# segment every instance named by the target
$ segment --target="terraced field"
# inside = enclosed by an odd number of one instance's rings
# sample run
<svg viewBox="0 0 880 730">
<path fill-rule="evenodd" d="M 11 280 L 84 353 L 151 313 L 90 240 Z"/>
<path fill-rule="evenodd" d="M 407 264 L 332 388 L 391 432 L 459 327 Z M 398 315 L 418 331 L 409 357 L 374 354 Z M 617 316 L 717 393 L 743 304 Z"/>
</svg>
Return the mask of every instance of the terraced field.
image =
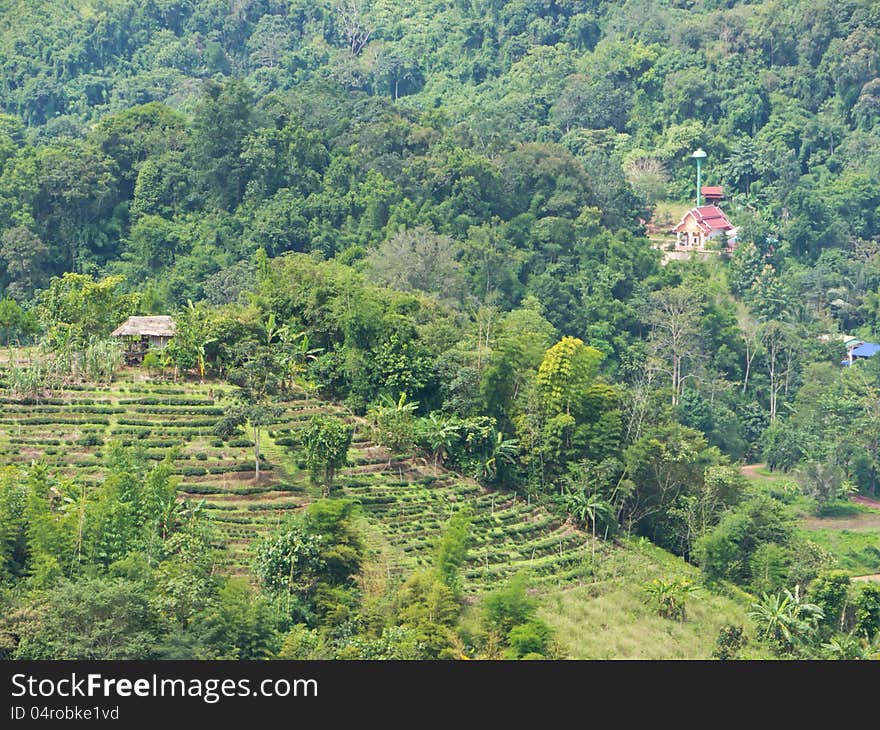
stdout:
<svg viewBox="0 0 880 730">
<path fill-rule="evenodd" d="M 358 500 L 373 523 L 378 525 L 396 551 L 400 570 L 414 569 L 429 562 L 432 548 L 445 522 L 453 511 L 467 504 L 474 512 L 475 542 L 470 551 L 465 569 L 466 587 L 471 590 L 493 585 L 500 579 L 522 569 L 530 569 L 539 581 L 561 582 L 582 575 L 589 570 L 589 551 L 585 536 L 552 517 L 539 507 L 501 493 L 489 492 L 473 482 L 452 473 L 433 474 L 431 469 L 413 468 L 410 463 L 405 470 L 398 470 L 393 463 L 386 472 L 360 472 L 355 468 L 352 475 L 341 480 L 345 494 Z"/>
<path fill-rule="evenodd" d="M 350 465 L 338 475 L 336 492 L 360 501 L 366 516 L 390 545 L 391 570 L 404 574 L 429 562 L 431 549 L 450 513 L 467 504 L 474 512 L 476 541 L 469 554 L 465 572 L 467 590 L 477 591 L 520 569 L 529 567 L 541 582 L 561 583 L 590 571 L 588 538 L 525 500 L 485 489 L 453 472 L 437 471 L 418 459 L 392 456 L 369 440 L 365 427 L 339 406 L 311 399 L 303 394 L 284 403 L 282 414 L 264 438 L 260 480 L 255 480 L 252 443 L 246 438 L 218 440 L 211 429 L 231 400 L 231 387 L 221 383 L 173 383 L 149 381 L 139 369 L 126 369 L 111 386 L 81 386 L 65 388 L 36 403 L 21 403 L 0 386 L 0 463 L 26 463 L 40 459 L 60 473 L 80 483 L 95 484 L 102 478 L 102 451 L 111 440 L 141 444 L 150 458 L 161 459 L 170 447 L 179 446 L 174 462 L 181 498 L 204 499 L 227 548 L 226 569 L 239 575 L 247 571 L 255 541 L 316 496 L 296 452 L 297 433 L 315 413 L 335 413 L 355 423 L 355 434 L 349 455 Z"/>
</svg>

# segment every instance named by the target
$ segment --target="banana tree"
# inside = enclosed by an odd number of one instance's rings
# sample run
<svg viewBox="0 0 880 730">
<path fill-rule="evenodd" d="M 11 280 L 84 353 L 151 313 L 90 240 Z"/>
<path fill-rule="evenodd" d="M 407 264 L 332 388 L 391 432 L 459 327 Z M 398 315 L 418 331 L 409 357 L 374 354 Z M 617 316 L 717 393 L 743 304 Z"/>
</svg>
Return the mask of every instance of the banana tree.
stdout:
<svg viewBox="0 0 880 730">
<path fill-rule="evenodd" d="M 316 360 L 319 353 L 323 352 L 323 348 L 311 348 L 307 331 L 290 334 L 286 329 L 282 337 L 282 346 L 279 355 L 279 362 L 284 373 L 282 380 L 283 387 L 288 390 L 292 389 L 295 379 L 305 373 L 308 362 Z"/>
<path fill-rule="evenodd" d="M 413 446 L 414 432 L 414 414 L 418 408 L 418 401 L 407 401 L 406 393 L 402 392 L 396 402 L 384 393 L 382 399 L 382 404 L 371 409 L 368 415 L 371 421 L 373 429 L 373 438 L 376 442 L 390 450 L 388 465 L 390 466 L 393 455 L 409 449 Z"/>
<path fill-rule="evenodd" d="M 459 426 L 451 420 L 435 412 L 431 412 L 420 424 L 420 428 L 424 441 L 431 450 L 433 459 L 434 471 L 437 472 L 438 466 L 443 463 L 449 451 L 459 438 Z"/>
<path fill-rule="evenodd" d="M 283 341 L 288 331 L 287 325 L 278 325 L 274 312 L 270 312 L 267 317 L 266 321 L 262 323 L 263 334 L 265 338 L 265 344 L 270 348 L 277 338 Z"/>
<path fill-rule="evenodd" d="M 515 465 L 519 442 L 515 439 L 505 439 L 503 432 L 497 431 L 494 437 L 489 443 L 480 462 L 478 475 L 481 480 L 492 482 L 497 480 L 504 465 Z"/>
<path fill-rule="evenodd" d="M 788 590 L 775 594 L 762 594 L 760 601 L 754 603 L 748 615 L 756 624 L 759 637 L 772 645 L 774 649 L 780 653 L 791 653 L 797 648 L 806 645 L 815 635 L 818 623 L 824 616 L 824 612 L 818 605 L 806 602 L 801 598 L 799 586 L 796 586 L 794 592 Z"/>
<path fill-rule="evenodd" d="M 687 597 L 699 589 L 689 578 L 676 578 L 668 580 L 661 578 L 656 578 L 643 586 L 649 602 L 653 603 L 661 617 L 685 621 L 685 609 Z"/>
<path fill-rule="evenodd" d="M 204 377 L 206 369 L 206 347 L 210 344 L 218 340 L 215 338 L 209 338 L 198 344 L 196 349 L 197 355 L 197 363 L 200 380 L 200 384 L 204 384 Z"/>
<path fill-rule="evenodd" d="M 78 565 L 81 561 L 87 502 L 87 493 L 85 484 L 77 486 L 72 483 L 65 484 L 63 496 L 64 510 L 76 513 L 77 528 L 77 532 L 74 550 L 75 554 L 75 560 Z"/>
<path fill-rule="evenodd" d="M 180 516 L 185 524 L 186 524 L 191 532 L 194 528 L 196 523 L 207 516 L 207 511 L 206 500 L 202 499 L 197 501 L 187 499 L 183 502 Z"/>
</svg>

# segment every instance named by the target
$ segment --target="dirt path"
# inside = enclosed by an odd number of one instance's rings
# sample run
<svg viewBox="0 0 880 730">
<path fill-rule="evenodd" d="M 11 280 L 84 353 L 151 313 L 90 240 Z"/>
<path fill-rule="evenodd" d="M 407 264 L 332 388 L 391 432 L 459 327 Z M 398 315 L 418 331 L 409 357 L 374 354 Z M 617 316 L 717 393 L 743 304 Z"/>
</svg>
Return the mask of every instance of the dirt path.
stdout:
<svg viewBox="0 0 880 730">
<path fill-rule="evenodd" d="M 831 529 L 857 531 L 880 530 L 880 511 L 876 512 L 863 512 L 844 517 L 828 517 L 824 518 L 812 517 L 805 518 L 802 524 L 807 529 Z M 851 502 L 873 509 L 880 510 L 880 501 L 861 495 L 855 495 L 851 497 Z"/>
<path fill-rule="evenodd" d="M 880 574 L 873 574 L 869 575 L 856 576 L 850 578 L 852 581 L 865 582 L 880 582 Z"/>
<path fill-rule="evenodd" d="M 769 479 L 770 477 L 760 473 L 759 470 L 766 468 L 766 464 L 762 463 L 745 464 L 741 466 L 741 471 L 744 476 L 751 479 Z"/>
<path fill-rule="evenodd" d="M 860 495 L 855 495 L 850 499 L 855 503 L 863 505 L 872 508 L 876 509 L 880 509 L 880 501 L 866 496 Z"/>
<path fill-rule="evenodd" d="M 817 517 L 807 517 L 802 520 L 801 525 L 807 530 L 846 530 L 854 532 L 880 530 L 880 514 L 863 513 L 847 517 L 836 518 L 830 517 L 821 518 Z"/>
<path fill-rule="evenodd" d="M 850 516 L 834 518 L 805 517 L 802 521 L 802 527 L 811 530 L 823 529 L 861 531 L 876 530 L 880 529 L 880 513 L 861 513 Z M 770 480 L 776 478 L 760 472 L 767 467 L 765 463 L 754 463 L 741 466 L 741 472 L 747 478 L 753 480 Z M 875 509 L 880 510 L 880 500 L 860 495 L 851 496 L 851 502 Z"/>
</svg>

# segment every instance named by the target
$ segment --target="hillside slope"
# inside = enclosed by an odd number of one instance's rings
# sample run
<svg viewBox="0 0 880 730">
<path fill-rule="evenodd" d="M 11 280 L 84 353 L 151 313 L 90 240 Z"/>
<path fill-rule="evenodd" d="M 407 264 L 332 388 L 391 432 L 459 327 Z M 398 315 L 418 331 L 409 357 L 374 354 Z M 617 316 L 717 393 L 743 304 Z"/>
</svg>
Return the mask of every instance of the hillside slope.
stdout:
<svg viewBox="0 0 880 730">
<path fill-rule="evenodd" d="M 0 387 L 0 457 L 10 463 L 28 464 L 38 460 L 78 483 L 92 484 L 101 478 L 103 448 L 112 440 L 144 448 L 148 458 L 161 459 L 175 446 L 174 471 L 180 478 L 178 489 L 183 499 L 202 500 L 222 532 L 228 557 L 228 569 L 237 574 L 247 572 L 255 543 L 281 521 L 286 513 L 299 510 L 318 495 L 294 449 L 298 430 L 315 414 L 336 414 L 351 419 L 357 427 L 347 466 L 338 477 L 335 491 L 359 502 L 370 520 L 393 547 L 398 573 L 412 570 L 427 562 L 435 539 L 453 510 L 466 506 L 473 509 L 476 539 L 465 570 L 469 589 L 476 590 L 523 568 L 557 581 L 582 575 L 589 557 L 588 537 L 548 514 L 543 508 L 504 493 L 495 493 L 462 476 L 433 467 L 414 457 L 396 458 L 369 440 L 364 424 L 340 406 L 301 396 L 284 402 L 280 419 L 270 427 L 262 451 L 265 460 L 259 480 L 255 480 L 251 441 L 243 437 L 220 440 L 211 431 L 231 399 L 231 388 L 223 383 L 152 382 L 137 368 L 128 368 L 110 385 L 71 386 L 33 403 L 19 402 Z"/>
<path fill-rule="evenodd" d="M 540 599 L 542 617 L 555 629 L 561 654 L 573 658 L 709 658 L 719 628 L 726 623 L 747 624 L 745 593 L 727 597 L 701 590 L 690 602 L 692 607 L 684 623 L 659 618 L 645 601 L 643 584 L 655 577 L 697 576 L 697 570 L 644 540 L 597 544 L 594 564 L 589 535 L 575 529 L 536 504 L 507 493 L 487 490 L 469 478 L 438 468 L 418 457 L 398 458 L 371 442 L 363 422 L 350 416 L 342 407 L 303 396 L 284 402 L 282 418 L 268 430 L 260 480 L 254 480 L 251 442 L 241 437 L 221 442 L 210 431 L 232 395 L 230 386 L 216 382 L 153 382 L 138 369 L 128 368 L 110 385 L 68 387 L 34 403 L 20 403 L 0 387 L 0 458 L 11 464 L 41 463 L 78 483 L 93 484 L 102 478 L 102 451 L 111 440 L 140 445 L 151 458 L 161 459 L 172 446 L 180 445 L 173 461 L 181 499 L 202 500 L 222 536 L 229 574 L 248 575 L 255 545 L 288 516 L 319 496 L 292 447 L 298 430 L 315 414 L 335 413 L 352 420 L 356 429 L 347 467 L 340 471 L 334 494 L 359 501 L 371 533 L 373 560 L 390 577 L 406 575 L 431 562 L 434 544 L 450 514 L 466 506 L 473 512 L 474 539 L 465 568 L 465 587 L 472 601 L 518 571 L 529 571 Z"/>
</svg>

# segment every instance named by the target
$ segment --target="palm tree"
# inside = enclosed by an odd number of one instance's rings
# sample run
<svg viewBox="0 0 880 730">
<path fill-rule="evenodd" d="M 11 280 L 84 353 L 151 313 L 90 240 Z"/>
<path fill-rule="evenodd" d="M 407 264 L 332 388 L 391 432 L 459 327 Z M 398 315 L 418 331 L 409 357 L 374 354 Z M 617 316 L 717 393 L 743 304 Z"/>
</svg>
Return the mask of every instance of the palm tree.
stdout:
<svg viewBox="0 0 880 730">
<path fill-rule="evenodd" d="M 596 492 L 588 494 L 586 489 L 569 492 L 566 499 L 566 508 L 575 520 L 577 524 L 585 526 L 589 522 L 592 532 L 592 547 L 591 562 L 595 564 L 596 531 L 597 522 L 600 517 L 604 521 L 615 519 L 615 512 L 609 501 Z"/>
</svg>

